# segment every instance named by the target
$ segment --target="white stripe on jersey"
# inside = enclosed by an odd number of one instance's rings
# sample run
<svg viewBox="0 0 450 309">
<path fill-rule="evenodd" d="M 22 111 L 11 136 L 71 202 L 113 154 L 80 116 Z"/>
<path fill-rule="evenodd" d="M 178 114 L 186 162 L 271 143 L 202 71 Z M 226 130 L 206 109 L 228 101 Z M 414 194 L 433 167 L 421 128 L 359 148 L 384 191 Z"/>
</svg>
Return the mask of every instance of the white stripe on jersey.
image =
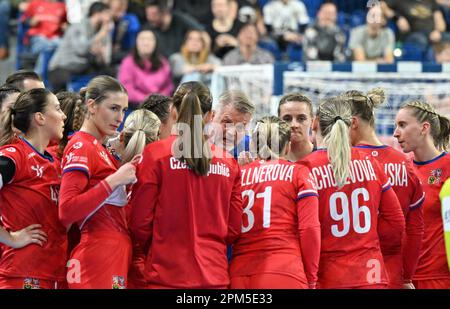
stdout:
<svg viewBox="0 0 450 309">
<path fill-rule="evenodd" d="M 425 192 L 423 192 L 423 194 L 421 198 L 417 201 L 409 206 L 411 208 L 413 208 L 421 203 L 422 203 L 423 199 L 424 201 L 425 196 Z"/>
<path fill-rule="evenodd" d="M 80 168 L 80 167 L 84 169 L 89 172 L 89 169 L 87 165 L 82 164 L 78 164 L 74 163 L 75 164 L 70 164 L 65 166 L 64 168 L 64 172 L 66 169 L 75 168 Z"/>
<path fill-rule="evenodd" d="M 297 197 L 300 197 L 301 195 L 308 194 L 317 194 L 319 193 L 315 190 L 309 189 L 310 190 L 305 190 L 298 193 Z"/>
<path fill-rule="evenodd" d="M 0 176 L 0 190 L 3 186 L 3 181 L 1 173 Z"/>
<path fill-rule="evenodd" d="M 384 191 L 386 189 L 390 187 L 390 180 L 388 179 L 387 183 L 382 186 L 382 190 Z"/>
</svg>

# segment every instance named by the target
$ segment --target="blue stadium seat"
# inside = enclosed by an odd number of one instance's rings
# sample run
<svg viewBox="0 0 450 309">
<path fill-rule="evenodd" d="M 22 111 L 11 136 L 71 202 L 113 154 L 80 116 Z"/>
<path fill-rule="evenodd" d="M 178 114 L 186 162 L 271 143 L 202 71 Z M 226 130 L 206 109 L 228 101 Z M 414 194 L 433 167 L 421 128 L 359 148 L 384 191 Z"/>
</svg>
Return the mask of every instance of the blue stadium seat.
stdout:
<svg viewBox="0 0 450 309">
<path fill-rule="evenodd" d="M 313 19 L 314 19 L 320 6 L 323 1 L 321 0 L 302 0 L 306 7 L 308 12 L 308 15 Z"/>
<path fill-rule="evenodd" d="M 405 43 L 402 47 L 402 55 L 396 60 L 409 61 L 422 61 L 424 56 L 423 53 L 416 45 L 412 44 Z"/>
<path fill-rule="evenodd" d="M 281 60 L 282 56 L 281 52 L 278 45 L 275 41 L 263 40 L 265 41 L 259 41 L 258 44 L 259 47 L 268 51 L 271 52 L 274 57 L 277 61 Z"/>
<path fill-rule="evenodd" d="M 347 13 L 351 13 L 357 10 L 367 10 L 367 6 L 368 0 L 336 0 L 333 2 L 335 2 L 337 6 L 339 11 L 343 11 Z"/>
<path fill-rule="evenodd" d="M 351 28 L 356 27 L 362 25 L 366 23 L 366 15 L 367 15 L 366 11 L 360 10 L 356 10 L 351 14 L 349 19 L 350 25 Z"/>
<path fill-rule="evenodd" d="M 258 4 L 260 7 L 261 9 L 271 0 L 257 0 Z"/>
<path fill-rule="evenodd" d="M 289 61 L 294 62 L 301 62 L 303 53 L 302 50 L 302 46 L 297 44 L 289 44 L 287 47 L 287 52 L 289 60 Z"/>
<path fill-rule="evenodd" d="M 348 14 L 342 11 L 338 11 L 337 19 L 336 23 L 339 27 L 343 27 L 349 24 L 348 21 Z"/>
<path fill-rule="evenodd" d="M 25 59 L 31 58 L 32 55 L 29 49 L 29 45 L 25 43 L 26 32 L 28 31 L 28 25 L 27 25 L 21 21 L 22 15 L 23 14 L 19 12 L 17 19 L 18 21 L 17 30 L 17 34 L 16 57 L 16 70 L 18 70 L 24 68 L 24 59 L 27 58 Z"/>
<path fill-rule="evenodd" d="M 69 91 L 78 92 L 81 88 L 86 86 L 93 77 L 94 79 L 95 75 L 93 74 L 87 74 L 85 75 L 73 75 L 70 82 L 67 85 L 67 90 Z"/>
<path fill-rule="evenodd" d="M 37 59 L 38 55 L 31 52 L 31 46 L 27 41 L 26 34 L 29 28 L 29 26 L 21 20 L 23 13 L 19 12 L 17 19 L 18 20 L 17 31 L 16 57 L 16 70 L 25 69 L 34 69 L 34 66 Z M 41 78 L 46 86 L 50 85 L 48 84 L 48 66 L 54 51 L 48 51 L 44 53 L 44 61 L 43 65 L 45 69 L 42 74 Z"/>
</svg>

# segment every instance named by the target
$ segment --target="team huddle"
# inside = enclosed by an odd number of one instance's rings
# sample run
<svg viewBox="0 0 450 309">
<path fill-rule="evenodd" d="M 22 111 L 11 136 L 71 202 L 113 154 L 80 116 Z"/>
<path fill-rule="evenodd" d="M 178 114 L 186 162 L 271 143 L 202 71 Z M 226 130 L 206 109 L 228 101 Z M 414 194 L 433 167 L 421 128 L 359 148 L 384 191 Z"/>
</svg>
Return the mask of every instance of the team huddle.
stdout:
<svg viewBox="0 0 450 309">
<path fill-rule="evenodd" d="M 286 94 L 279 102 L 278 116 L 266 116 L 256 120 L 251 132 L 247 130 L 255 107 L 243 92 L 231 89 L 222 94 L 215 110 L 210 90 L 200 82 L 181 83 L 172 97 L 151 95 L 124 119 L 128 108 L 128 92 L 115 78 L 97 75 L 80 93 L 62 92 L 56 95 L 41 86 L 27 88 L 22 81 L 20 91 L 0 113 L 0 288 L 84 288 L 117 289 L 122 288 L 315 289 L 450 288 L 450 274 L 446 251 L 439 193 L 450 174 L 450 156 L 446 151 L 449 143 L 450 121 L 424 101 L 408 101 L 397 111 L 394 135 L 403 151 L 383 144 L 376 135 L 374 111 L 386 101 L 384 91 L 378 87 L 366 94 L 355 90 L 319 101 L 314 115 L 311 99 L 299 93 Z"/>
</svg>

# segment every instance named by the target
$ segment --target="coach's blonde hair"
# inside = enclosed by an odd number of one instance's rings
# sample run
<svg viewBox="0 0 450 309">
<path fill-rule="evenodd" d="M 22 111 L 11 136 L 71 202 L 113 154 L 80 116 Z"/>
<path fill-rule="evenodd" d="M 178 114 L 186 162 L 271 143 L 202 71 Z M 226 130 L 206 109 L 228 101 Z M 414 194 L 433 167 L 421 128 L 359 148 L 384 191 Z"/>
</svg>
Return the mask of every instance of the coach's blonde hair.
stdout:
<svg viewBox="0 0 450 309">
<path fill-rule="evenodd" d="M 218 100 L 219 102 L 219 107 L 220 107 L 219 111 L 220 113 L 225 106 L 231 105 L 239 112 L 243 114 L 249 114 L 253 115 L 255 111 L 255 106 L 244 92 L 240 90 L 228 90 L 221 94 Z"/>
<path fill-rule="evenodd" d="M 348 99 L 352 109 L 352 115 L 357 116 L 364 120 L 368 122 L 372 128 L 375 127 L 375 117 L 374 110 L 380 106 L 384 104 L 386 98 L 384 90 L 381 88 L 375 88 L 371 90 L 366 95 L 360 91 L 355 90 L 351 90 L 344 93 L 342 95 Z"/>
<path fill-rule="evenodd" d="M 427 122 L 430 124 L 431 135 L 433 139 L 435 146 L 440 150 L 446 151 L 449 145 L 450 125 L 450 120 L 446 117 L 438 113 L 432 105 L 428 103 L 421 101 L 409 101 L 402 105 L 401 109 L 407 108 L 412 111 L 412 115 L 416 118 L 418 122 L 422 123 Z"/>
<path fill-rule="evenodd" d="M 319 124 L 322 135 L 324 138 L 324 143 L 327 149 L 327 155 L 333 169 L 334 177 L 339 188 L 343 187 L 349 175 L 349 165 L 351 158 L 351 150 L 349 132 L 349 128 L 351 124 L 352 111 L 351 106 L 345 97 L 333 97 L 327 99 L 320 104 L 318 110 Z"/>
<path fill-rule="evenodd" d="M 122 157 L 122 163 L 130 162 L 133 158 L 135 156 L 142 153 L 146 145 L 157 140 L 159 129 L 161 123 L 158 117 L 152 112 L 144 109 L 140 109 L 132 112 L 127 118 L 124 125 L 123 135 L 125 148 Z"/>
<path fill-rule="evenodd" d="M 252 136 L 252 143 L 259 158 L 264 160 L 277 159 L 279 158 L 283 150 L 290 141 L 291 133 L 290 125 L 286 122 L 275 116 L 266 116 L 257 121 Z"/>
</svg>

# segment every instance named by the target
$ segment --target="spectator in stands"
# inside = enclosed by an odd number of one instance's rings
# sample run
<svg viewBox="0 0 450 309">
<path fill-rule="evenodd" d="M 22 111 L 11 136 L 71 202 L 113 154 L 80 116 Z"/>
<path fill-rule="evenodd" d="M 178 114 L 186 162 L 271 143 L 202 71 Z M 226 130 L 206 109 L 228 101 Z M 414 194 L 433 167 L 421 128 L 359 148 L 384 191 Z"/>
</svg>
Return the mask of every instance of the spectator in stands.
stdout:
<svg viewBox="0 0 450 309">
<path fill-rule="evenodd" d="M 258 0 L 237 0 L 237 6 L 238 4 L 237 13 L 237 17 L 240 22 L 244 24 L 249 23 L 255 23 L 257 27 L 259 34 L 261 38 L 266 38 L 267 33 L 267 29 L 265 25 L 264 20 L 263 14 Z"/>
<path fill-rule="evenodd" d="M 10 14 L 10 5 L 9 0 L 0 0 L 0 60 L 8 58 L 9 54 L 9 23 L 8 25 Z"/>
<path fill-rule="evenodd" d="M 169 96 L 172 94 L 173 86 L 169 63 L 167 59 L 159 53 L 158 41 L 153 31 L 144 27 L 138 34 L 135 48 L 133 49 L 132 53 L 123 60 L 119 70 L 118 78 L 127 90 L 129 97 L 130 104 L 129 108 L 134 108 L 142 102 L 149 94 L 156 93 L 160 93 Z"/>
<path fill-rule="evenodd" d="M 179 51 L 186 34 L 189 30 L 196 29 L 202 30 L 203 27 L 193 18 L 183 13 L 176 11 L 172 11 L 172 2 L 168 0 L 146 0 L 145 5 L 145 9 L 147 24 L 155 33 L 158 38 L 158 43 L 160 46 L 160 51 L 166 58 Z"/>
<path fill-rule="evenodd" d="M 145 99 L 142 104 L 142 108 L 150 111 L 157 115 L 160 121 L 161 121 L 159 137 L 160 139 L 164 139 L 168 137 L 172 134 L 172 126 L 176 123 L 177 117 L 176 113 L 172 110 L 173 106 L 173 101 L 171 97 L 166 96 L 158 94 L 152 94 Z"/>
<path fill-rule="evenodd" d="M 294 0 L 273 0 L 263 7 L 264 22 L 269 30 L 270 36 L 276 40 L 281 50 L 286 50 L 287 45 L 290 43 L 300 44 L 302 40 L 302 33 L 309 22 L 309 17 L 305 6 L 302 1 Z"/>
<path fill-rule="evenodd" d="M 232 13 L 233 11 L 232 0 L 211 0 L 211 9 L 214 17 L 207 26 L 206 29 L 212 40 L 212 50 L 216 56 L 222 59 L 226 53 L 235 48 L 238 44 L 237 36 L 239 31 L 243 24 L 236 18 L 236 13 Z"/>
<path fill-rule="evenodd" d="M 16 100 L 20 93 L 20 90 L 10 85 L 2 85 L 0 88 L 0 114 L 6 111 L 8 107 L 10 107 Z"/>
<path fill-rule="evenodd" d="M 388 18 L 392 18 L 397 24 L 399 31 L 399 39 L 404 42 L 414 44 L 425 52 L 431 42 L 433 44 L 441 41 L 443 32 L 445 32 L 446 28 L 444 17 L 435 0 L 424 1 L 414 0 L 405 0 L 399 1 L 387 0 L 382 3 L 383 11 Z"/>
<path fill-rule="evenodd" d="M 111 18 L 111 13 L 108 5 L 102 2 L 94 2 L 89 9 L 88 18 L 77 24 L 70 25 L 50 62 L 49 81 L 55 92 L 66 89 L 66 85 L 71 79 L 72 75 L 89 73 L 115 75 L 114 69 L 110 68 L 112 47 L 111 38 L 112 23 Z"/>
<path fill-rule="evenodd" d="M 67 19 L 70 24 L 80 23 L 83 19 L 87 17 L 90 5 L 99 0 L 65 0 L 67 15 Z"/>
<path fill-rule="evenodd" d="M 42 76 L 44 75 L 47 69 L 46 59 L 53 53 L 58 46 L 63 32 L 67 25 L 66 12 L 66 7 L 64 3 L 57 0 L 32 0 L 27 7 L 22 16 L 22 20 L 29 25 L 29 28 L 26 39 L 30 39 L 31 51 L 32 53 L 38 55 L 37 61 L 34 70 Z"/>
<path fill-rule="evenodd" d="M 324 2 L 321 5 L 317 14 L 316 22 L 306 28 L 303 43 L 303 57 L 305 61 L 314 60 L 321 60 L 341 62 L 346 61 L 345 50 L 345 43 L 346 39 L 344 34 L 340 28 L 336 25 L 337 15 L 337 10 L 336 5 L 332 2 Z"/>
<path fill-rule="evenodd" d="M 114 25 L 113 32 L 113 41 L 112 64 L 119 64 L 123 59 L 131 50 L 135 44 L 137 35 L 140 29 L 140 23 L 136 15 L 132 13 L 127 13 L 128 4 L 128 0 L 109 0 Z"/>
<path fill-rule="evenodd" d="M 259 37 L 258 36 L 258 32 L 254 24 L 249 23 L 244 25 L 240 30 L 238 35 L 238 39 L 239 45 L 234 49 L 225 55 L 223 61 L 223 65 L 238 65 L 246 63 L 251 64 L 269 64 L 274 62 L 274 58 L 271 53 L 260 48 L 257 45 Z"/>
<path fill-rule="evenodd" d="M 373 6 L 369 11 L 366 18 L 367 24 L 359 26 L 351 30 L 350 36 L 349 47 L 352 51 L 353 59 L 357 61 L 375 61 L 379 63 L 392 63 L 394 60 L 393 52 L 395 45 L 395 36 L 393 31 L 386 26 L 386 21 L 382 13 L 380 6 Z"/>
<path fill-rule="evenodd" d="M 169 58 L 173 77 L 176 84 L 190 81 L 200 81 L 209 86 L 211 81 L 211 74 L 217 66 L 221 65 L 221 61 L 210 52 L 210 45 L 211 41 L 208 35 L 205 31 L 191 30 L 188 33 L 180 51 Z"/>
<path fill-rule="evenodd" d="M 200 23 L 205 27 L 213 18 L 211 10 L 211 0 L 174 0 L 174 9 L 182 12 L 196 19 Z"/>
<path fill-rule="evenodd" d="M 42 80 L 36 72 L 27 70 L 19 70 L 14 73 L 8 76 L 5 82 L 5 85 L 9 85 L 20 90 L 22 92 L 24 92 L 36 88 L 45 88 L 44 84 Z"/>
<path fill-rule="evenodd" d="M 442 41 L 450 42 L 450 0 L 436 0 L 439 6 L 439 8 L 443 15 L 444 20 L 446 25 L 445 27 L 446 31 L 442 34 Z"/>
<path fill-rule="evenodd" d="M 450 42 L 441 42 L 437 44 L 435 44 L 434 49 L 435 61 L 438 63 L 443 63 L 450 62 Z"/>
</svg>

